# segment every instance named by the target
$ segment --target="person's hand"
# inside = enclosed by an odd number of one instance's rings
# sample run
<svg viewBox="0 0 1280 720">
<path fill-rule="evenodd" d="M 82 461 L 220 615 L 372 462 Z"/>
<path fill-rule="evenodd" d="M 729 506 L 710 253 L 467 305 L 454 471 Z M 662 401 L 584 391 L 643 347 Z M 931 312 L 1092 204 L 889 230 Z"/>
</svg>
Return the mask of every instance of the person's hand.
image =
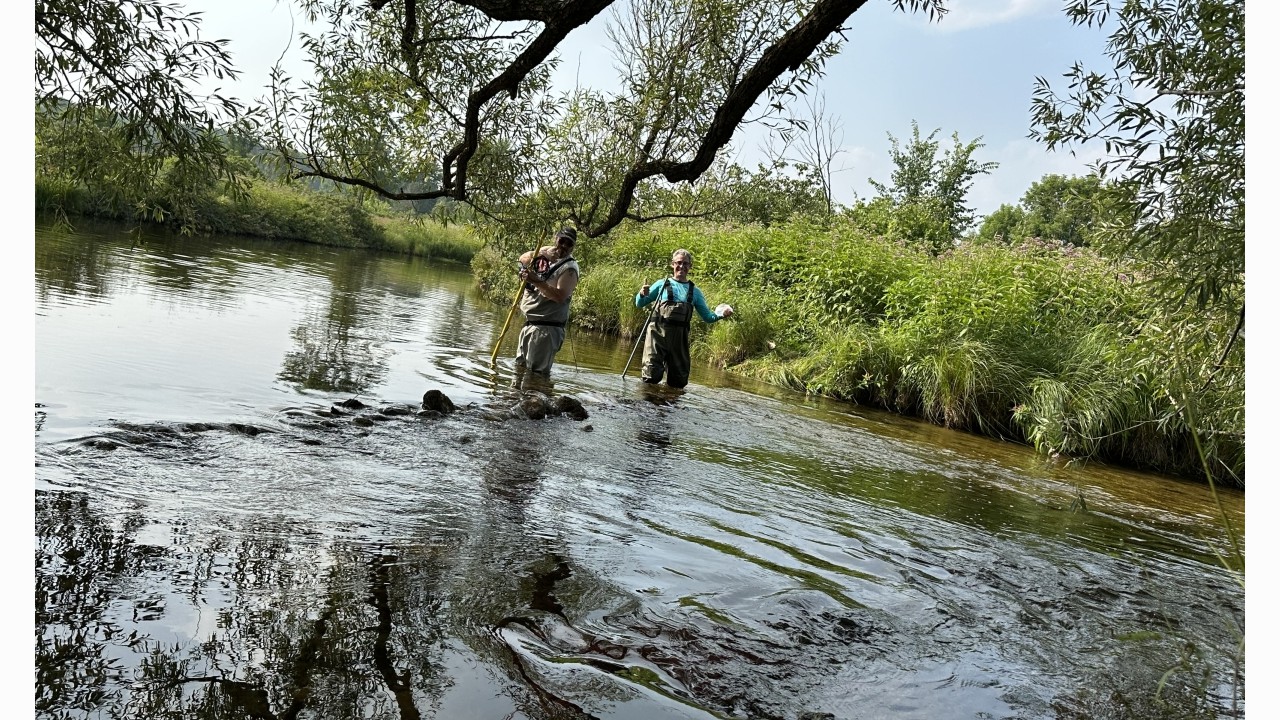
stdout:
<svg viewBox="0 0 1280 720">
<path fill-rule="evenodd" d="M 730 317 L 734 314 L 734 310 L 730 307 L 731 308 L 726 308 L 723 312 L 722 317 L 726 318 Z"/>
<path fill-rule="evenodd" d="M 526 268 L 522 268 L 519 272 L 519 276 L 521 280 L 526 282 L 529 281 L 530 275 L 530 271 Z"/>
<path fill-rule="evenodd" d="M 643 296 L 647 296 L 650 290 L 650 286 L 646 284 L 641 287 L 638 293 Z"/>
</svg>

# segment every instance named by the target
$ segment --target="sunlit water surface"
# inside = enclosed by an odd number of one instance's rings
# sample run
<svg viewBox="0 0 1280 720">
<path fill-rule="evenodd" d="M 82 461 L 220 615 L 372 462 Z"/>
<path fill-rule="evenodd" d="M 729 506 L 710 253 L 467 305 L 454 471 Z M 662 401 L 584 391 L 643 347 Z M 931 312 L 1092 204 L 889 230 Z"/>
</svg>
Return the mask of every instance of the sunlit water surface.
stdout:
<svg viewBox="0 0 1280 720">
<path fill-rule="evenodd" d="M 815 400 L 699 367 L 687 392 L 662 391 L 620 376 L 632 345 L 575 331 L 559 356 L 550 393 L 580 399 L 590 417 L 531 420 L 515 414 L 510 331 L 495 368 L 488 358 L 507 311 L 477 296 L 466 268 L 352 251 L 226 239 L 174 239 L 84 226 L 76 236 L 44 227 L 36 233 L 36 705 L 39 718 L 1117 718 L 1242 716 L 1243 590 L 1216 554 L 1232 552 L 1218 511 L 1204 486 L 1092 465 L 1068 466 L 1023 449 L 854 406 Z M 417 408 L 428 389 L 442 390 L 460 409 L 440 419 L 376 411 Z M 1243 495 L 1223 493 L 1228 518 L 1243 536 Z M 355 398 L 369 407 L 333 414 L 334 405 Z"/>
</svg>

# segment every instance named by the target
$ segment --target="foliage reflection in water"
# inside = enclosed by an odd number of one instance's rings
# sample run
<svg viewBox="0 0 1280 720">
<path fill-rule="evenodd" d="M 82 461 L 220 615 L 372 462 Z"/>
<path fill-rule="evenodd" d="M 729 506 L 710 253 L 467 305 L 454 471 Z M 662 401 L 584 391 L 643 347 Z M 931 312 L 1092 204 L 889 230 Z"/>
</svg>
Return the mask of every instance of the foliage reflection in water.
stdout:
<svg viewBox="0 0 1280 720">
<path fill-rule="evenodd" d="M 505 311 L 478 300 L 464 271 L 368 254 L 237 241 L 185 241 L 37 232 L 36 703 L 39 718 L 714 718 L 1226 717 L 1243 714 L 1237 646 L 1243 627 L 1243 591 L 1213 554 L 1226 546 L 1204 487 L 1110 469 L 1047 463 L 1029 451 L 839 404 L 816 401 L 701 369 L 685 394 L 618 379 L 630 345 L 575 332 L 557 364 L 552 393 L 580 398 L 591 417 L 527 420 L 509 412 L 520 400 L 507 359 L 490 369 L 487 356 Z M 437 419 L 404 414 L 431 387 L 456 401 L 459 411 Z M 1243 527 L 1243 496 L 1226 497 L 1236 527 Z M 354 395 L 368 408 L 343 409 Z"/>
</svg>

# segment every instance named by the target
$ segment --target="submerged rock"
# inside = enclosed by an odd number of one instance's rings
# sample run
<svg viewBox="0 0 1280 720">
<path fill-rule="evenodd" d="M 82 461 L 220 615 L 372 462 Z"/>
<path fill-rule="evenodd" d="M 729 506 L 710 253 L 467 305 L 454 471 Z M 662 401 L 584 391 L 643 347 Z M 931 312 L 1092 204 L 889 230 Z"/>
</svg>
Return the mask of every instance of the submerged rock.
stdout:
<svg viewBox="0 0 1280 720">
<path fill-rule="evenodd" d="M 114 424 L 121 430 L 132 433 L 156 435 L 175 435 L 178 431 L 172 427 L 160 423 L 148 424 L 143 424 L 124 422 L 119 422 Z"/>
<path fill-rule="evenodd" d="M 586 419 L 589 415 L 579 400 L 570 395 L 563 395 L 556 398 L 554 402 L 554 406 L 557 412 L 563 414 L 568 415 L 575 420 L 581 421 Z"/>
<path fill-rule="evenodd" d="M 227 430 L 250 436 L 255 436 L 263 432 L 271 432 L 266 429 L 251 425 L 242 423 L 229 423 L 225 426 Z"/>
<path fill-rule="evenodd" d="M 537 420 L 544 419 L 548 414 L 552 406 L 549 399 L 540 393 L 526 393 L 512 411 L 516 411 L 529 419 Z"/>
<path fill-rule="evenodd" d="M 492 403 L 480 408 L 481 417 L 487 420 L 500 422 L 515 419 L 541 420 L 565 414 L 576 420 L 584 420 L 589 416 L 582 403 L 572 396 L 549 396 L 539 391 L 525 390 L 513 404 L 509 404 L 511 399 L 501 402 Z"/>
<path fill-rule="evenodd" d="M 449 397 L 439 390 L 435 389 L 430 389 L 424 395 L 422 401 L 422 408 L 425 410 L 432 410 L 444 414 L 449 414 L 455 412 L 456 407 Z"/>
</svg>

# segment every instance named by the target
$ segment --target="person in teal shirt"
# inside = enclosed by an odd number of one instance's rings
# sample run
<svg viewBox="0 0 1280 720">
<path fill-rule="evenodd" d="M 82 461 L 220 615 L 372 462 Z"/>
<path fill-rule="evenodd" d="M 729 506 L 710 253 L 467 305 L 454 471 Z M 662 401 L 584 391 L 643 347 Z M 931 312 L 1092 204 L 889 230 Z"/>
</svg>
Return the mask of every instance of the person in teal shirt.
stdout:
<svg viewBox="0 0 1280 720">
<path fill-rule="evenodd" d="M 692 253 L 682 248 L 673 252 L 671 264 L 672 276 L 651 285 L 642 286 L 635 298 L 635 304 L 639 309 L 657 301 L 646 329 L 641 377 L 644 382 L 654 384 L 661 382 L 665 373 L 667 386 L 681 389 L 687 385 L 690 369 L 689 328 L 694 311 L 709 325 L 734 314 L 732 308 L 724 306 L 720 315 L 710 310 L 703 294 L 688 278 L 692 263 Z"/>
</svg>

